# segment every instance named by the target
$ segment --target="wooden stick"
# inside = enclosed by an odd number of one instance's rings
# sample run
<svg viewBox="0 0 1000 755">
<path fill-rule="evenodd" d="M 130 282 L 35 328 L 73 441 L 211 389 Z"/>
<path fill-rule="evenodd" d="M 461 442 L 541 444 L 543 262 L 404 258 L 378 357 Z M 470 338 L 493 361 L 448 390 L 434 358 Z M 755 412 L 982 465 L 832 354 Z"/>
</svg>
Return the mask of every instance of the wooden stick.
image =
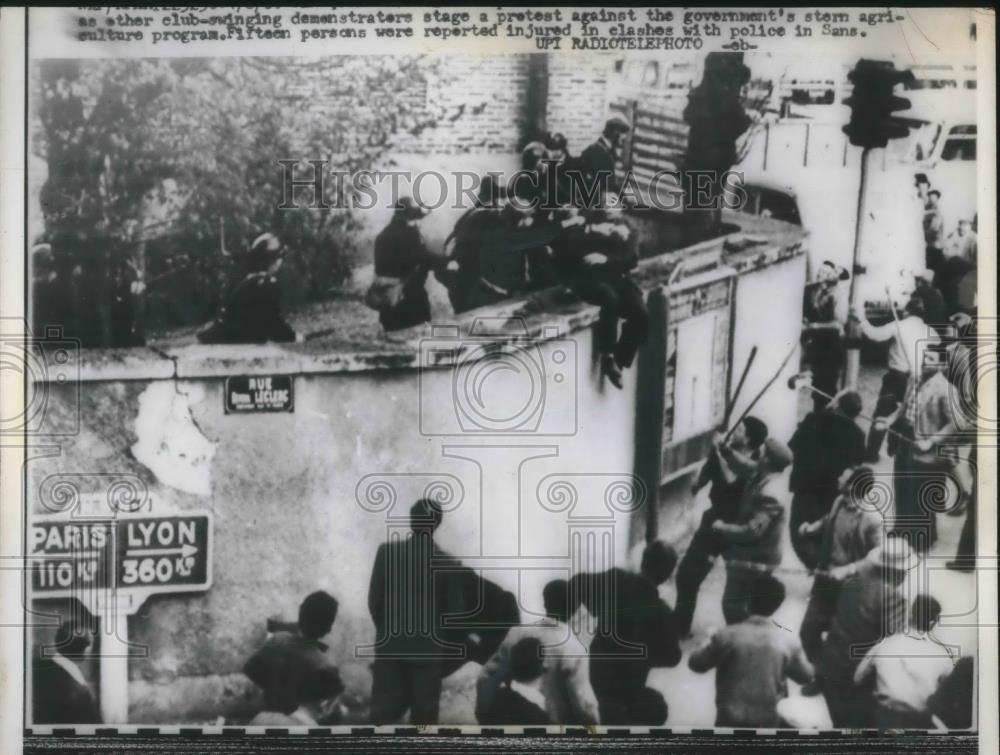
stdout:
<svg viewBox="0 0 1000 755">
<path fill-rule="evenodd" d="M 753 346 L 736 388 L 733 394 L 729 399 L 727 404 L 723 421 L 723 426 L 727 427 L 734 407 L 743 387 L 749 371 L 753 363 L 758 352 L 758 346 Z"/>
<path fill-rule="evenodd" d="M 745 419 L 756 404 L 773 384 L 780 376 L 788 362 L 799 347 L 799 344 L 796 342 L 781 363 L 778 369 L 765 385 L 758 393 L 730 429 L 725 437 L 724 442 L 728 442 L 735 428 Z"/>
</svg>

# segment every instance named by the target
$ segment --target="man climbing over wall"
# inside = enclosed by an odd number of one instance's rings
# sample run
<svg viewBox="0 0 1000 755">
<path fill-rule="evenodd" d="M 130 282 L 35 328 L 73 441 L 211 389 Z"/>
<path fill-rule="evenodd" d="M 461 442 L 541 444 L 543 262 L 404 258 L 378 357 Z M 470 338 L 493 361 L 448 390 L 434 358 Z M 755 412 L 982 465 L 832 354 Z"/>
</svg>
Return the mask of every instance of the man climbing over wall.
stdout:
<svg viewBox="0 0 1000 755">
<path fill-rule="evenodd" d="M 631 366 L 648 331 L 649 319 L 643 292 L 629 274 L 638 263 L 638 233 L 627 223 L 617 198 L 608 195 L 602 207 L 582 213 L 584 222 L 572 225 L 563 220 L 563 230 L 552 242 L 554 270 L 584 301 L 600 306 L 600 316 L 595 329 L 596 345 L 599 353 L 602 374 L 618 389 L 622 389 L 622 370 Z M 619 319 L 624 321 L 619 336 Z M 571 208 L 567 213 L 574 214 L 576 210 Z"/>
</svg>

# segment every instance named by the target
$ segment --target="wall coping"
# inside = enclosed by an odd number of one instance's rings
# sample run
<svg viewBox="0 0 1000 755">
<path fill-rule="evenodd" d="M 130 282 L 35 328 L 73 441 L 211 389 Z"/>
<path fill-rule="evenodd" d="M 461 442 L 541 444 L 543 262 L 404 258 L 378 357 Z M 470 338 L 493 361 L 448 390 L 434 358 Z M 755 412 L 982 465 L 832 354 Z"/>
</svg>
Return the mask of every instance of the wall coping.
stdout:
<svg viewBox="0 0 1000 755">
<path fill-rule="evenodd" d="M 164 344 L 125 349 L 80 349 L 76 371 L 70 363 L 69 377 L 85 382 L 218 378 L 240 375 L 315 375 L 451 367 L 483 353 L 476 344 L 488 337 L 492 350 L 514 351 L 552 339 L 563 338 L 590 326 L 598 319 L 599 308 L 581 301 L 560 286 L 459 315 L 446 321 L 402 331 L 389 339 L 378 335 L 377 327 L 351 338 L 327 339 L 321 330 L 316 337 L 290 344 L 238 345 Z M 778 221 L 724 211 L 725 220 L 738 226 L 734 232 L 641 260 L 632 275 L 645 292 L 666 286 L 680 263 L 710 255 L 717 249 L 721 254 L 720 263 L 743 275 L 804 254 L 807 234 L 802 228 Z M 459 346 L 421 359 L 430 341 L 440 345 L 442 339 L 454 339 Z M 344 305 L 362 311 L 374 323 L 375 314 L 353 299 Z M 36 382 L 57 383 L 57 376 L 49 369 Z"/>
</svg>

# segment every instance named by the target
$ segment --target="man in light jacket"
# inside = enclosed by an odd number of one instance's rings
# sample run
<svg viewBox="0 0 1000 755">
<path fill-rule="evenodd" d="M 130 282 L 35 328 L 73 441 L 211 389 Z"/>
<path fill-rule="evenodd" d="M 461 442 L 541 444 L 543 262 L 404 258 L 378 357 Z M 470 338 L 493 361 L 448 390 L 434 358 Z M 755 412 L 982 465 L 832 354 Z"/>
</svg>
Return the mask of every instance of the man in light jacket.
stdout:
<svg viewBox="0 0 1000 755">
<path fill-rule="evenodd" d="M 547 583 L 543 591 L 543 599 L 547 618 L 536 623 L 512 628 L 499 649 L 484 666 L 477 680 L 476 717 L 482 723 L 493 706 L 500 687 L 511 682 L 513 648 L 526 638 L 534 638 L 540 641 L 544 652 L 541 686 L 550 723 L 568 725 L 592 725 L 598 723 L 598 704 L 590 682 L 587 649 L 573 631 L 569 623 L 572 616 L 580 606 L 578 596 L 576 606 L 570 606 L 568 583 L 564 580 L 554 580 Z"/>
</svg>

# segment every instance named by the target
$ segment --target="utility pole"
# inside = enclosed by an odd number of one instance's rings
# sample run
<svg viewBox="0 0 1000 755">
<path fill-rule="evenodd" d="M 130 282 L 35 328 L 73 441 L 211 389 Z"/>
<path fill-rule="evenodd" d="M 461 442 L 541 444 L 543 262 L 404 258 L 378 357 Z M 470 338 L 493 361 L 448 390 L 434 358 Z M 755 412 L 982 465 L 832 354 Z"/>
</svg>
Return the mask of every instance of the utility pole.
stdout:
<svg viewBox="0 0 1000 755">
<path fill-rule="evenodd" d="M 849 312 L 854 313 L 857 307 L 864 304 L 857 301 L 858 289 L 857 278 L 862 268 L 860 264 L 860 252 L 862 245 L 862 234 L 864 222 L 864 211 L 867 201 L 867 184 L 869 156 L 872 150 L 864 148 L 861 155 L 860 178 L 857 207 L 852 263 L 852 271 L 849 287 Z M 860 322 L 849 315 L 845 331 L 846 346 L 845 387 L 856 389 L 860 368 L 860 349 L 862 338 Z"/>
<path fill-rule="evenodd" d="M 868 165 L 872 149 L 885 147 L 890 140 L 907 136 L 910 128 L 892 117 L 895 112 L 910 108 L 910 101 L 893 95 L 895 85 L 913 80 L 912 71 L 897 71 L 891 62 L 861 59 L 848 76 L 854 87 L 852 94 L 845 102 L 851 109 L 850 121 L 843 129 L 851 144 L 862 148 L 861 166 L 853 256 L 853 267 L 849 293 L 849 304 L 852 314 L 864 303 L 857 301 L 858 290 L 856 279 L 861 269 L 860 260 L 867 202 Z M 854 388 L 857 383 L 860 365 L 860 349 L 862 338 L 860 323 L 853 316 L 849 318 L 845 335 L 847 350 L 845 377 L 845 385 Z"/>
</svg>

